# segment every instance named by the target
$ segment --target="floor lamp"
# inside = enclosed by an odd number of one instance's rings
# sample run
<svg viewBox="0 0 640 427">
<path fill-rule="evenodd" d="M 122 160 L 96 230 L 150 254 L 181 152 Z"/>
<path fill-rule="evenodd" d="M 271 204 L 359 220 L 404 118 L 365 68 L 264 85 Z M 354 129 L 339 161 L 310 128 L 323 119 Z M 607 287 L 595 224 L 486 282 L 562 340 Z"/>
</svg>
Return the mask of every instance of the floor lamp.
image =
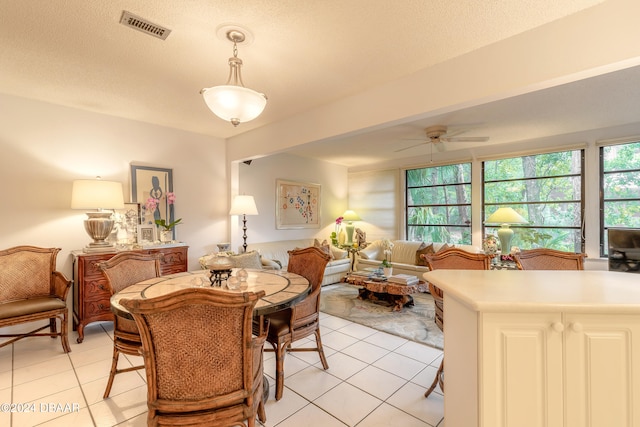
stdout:
<svg viewBox="0 0 640 427">
<path fill-rule="evenodd" d="M 487 218 L 485 222 L 487 224 L 501 224 L 501 227 L 497 231 L 501 246 L 501 255 L 509 255 L 511 251 L 511 242 L 515 233 L 510 227 L 511 224 L 523 224 L 529 222 L 511 208 L 500 208 Z"/>
<path fill-rule="evenodd" d="M 230 215 L 243 215 L 243 252 L 246 252 L 247 245 L 246 241 L 247 237 L 246 215 L 258 215 L 258 211 L 253 196 L 243 195 L 239 195 L 234 197 L 229 214 Z"/>
</svg>

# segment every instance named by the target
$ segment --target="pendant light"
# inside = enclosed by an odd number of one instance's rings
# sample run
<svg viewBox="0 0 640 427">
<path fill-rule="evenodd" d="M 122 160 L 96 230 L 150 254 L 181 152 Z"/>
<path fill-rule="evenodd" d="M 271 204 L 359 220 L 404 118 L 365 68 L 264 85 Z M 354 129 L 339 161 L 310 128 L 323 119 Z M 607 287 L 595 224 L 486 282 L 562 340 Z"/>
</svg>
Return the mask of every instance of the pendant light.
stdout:
<svg viewBox="0 0 640 427">
<path fill-rule="evenodd" d="M 233 57 L 229 58 L 229 76 L 226 84 L 203 89 L 200 92 L 203 96 L 205 102 L 210 110 L 216 115 L 222 119 L 231 122 L 234 126 L 254 119 L 262 113 L 266 105 L 267 97 L 263 94 L 248 88 L 244 87 L 241 74 L 242 61 L 238 56 L 237 44 L 245 41 L 245 34 L 241 31 L 237 29 L 232 29 L 226 32 L 226 38 L 233 43 Z"/>
</svg>

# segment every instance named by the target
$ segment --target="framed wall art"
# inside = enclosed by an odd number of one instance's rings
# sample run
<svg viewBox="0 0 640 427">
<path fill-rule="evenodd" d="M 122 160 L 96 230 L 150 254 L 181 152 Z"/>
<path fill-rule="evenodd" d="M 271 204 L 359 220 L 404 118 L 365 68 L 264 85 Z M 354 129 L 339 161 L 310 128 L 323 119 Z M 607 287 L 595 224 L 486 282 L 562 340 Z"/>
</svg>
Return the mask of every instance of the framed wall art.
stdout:
<svg viewBox="0 0 640 427">
<path fill-rule="evenodd" d="M 156 228 L 155 224 L 141 224 L 143 225 L 138 225 L 137 230 L 138 228 L 137 237 L 137 243 L 142 245 L 143 244 L 149 244 L 153 243 L 157 240 L 156 233 Z"/>
<path fill-rule="evenodd" d="M 298 182 L 277 179 L 276 182 L 276 229 L 285 229 L 320 228 L 320 216 L 321 186 L 317 184 Z"/>
<path fill-rule="evenodd" d="M 158 168 L 159 167 L 137 165 L 131 164 L 131 201 L 139 203 L 141 208 L 141 224 L 155 224 L 156 220 L 164 219 L 168 223 L 173 222 L 175 217 L 173 199 L 171 201 L 168 195 L 173 195 L 173 174 L 172 169 Z M 155 199 L 155 203 L 149 203 L 149 199 Z"/>
</svg>

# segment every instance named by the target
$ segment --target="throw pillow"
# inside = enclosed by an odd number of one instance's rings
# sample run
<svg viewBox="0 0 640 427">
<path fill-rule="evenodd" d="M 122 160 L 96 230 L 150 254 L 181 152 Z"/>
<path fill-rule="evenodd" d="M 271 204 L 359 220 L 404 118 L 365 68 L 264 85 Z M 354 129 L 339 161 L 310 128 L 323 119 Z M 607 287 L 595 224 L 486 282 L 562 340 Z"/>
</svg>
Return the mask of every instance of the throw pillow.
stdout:
<svg viewBox="0 0 640 427">
<path fill-rule="evenodd" d="M 234 268 L 241 268 L 262 269 L 262 264 L 259 253 L 256 251 L 252 251 L 242 254 L 228 256 Z"/>
<path fill-rule="evenodd" d="M 433 243 L 427 245 L 423 242 L 422 244 L 416 252 L 416 254 L 415 265 L 420 266 L 427 266 L 427 265 L 426 261 L 422 255 L 427 255 L 434 254 L 435 252 L 433 245 Z"/>
<path fill-rule="evenodd" d="M 379 241 L 376 241 L 364 248 L 359 251 L 359 255 L 362 259 L 381 260 L 383 259 L 382 253 L 382 249 Z"/>
<path fill-rule="evenodd" d="M 325 253 L 330 256 L 331 259 L 334 259 L 333 254 L 329 245 L 326 239 L 322 242 L 321 243 L 318 239 L 314 239 L 314 247 L 318 247 L 319 248 Z"/>
<path fill-rule="evenodd" d="M 444 243 L 440 249 L 436 252 L 441 252 L 448 249 L 454 248 L 454 245 L 449 245 L 446 243 Z"/>
</svg>

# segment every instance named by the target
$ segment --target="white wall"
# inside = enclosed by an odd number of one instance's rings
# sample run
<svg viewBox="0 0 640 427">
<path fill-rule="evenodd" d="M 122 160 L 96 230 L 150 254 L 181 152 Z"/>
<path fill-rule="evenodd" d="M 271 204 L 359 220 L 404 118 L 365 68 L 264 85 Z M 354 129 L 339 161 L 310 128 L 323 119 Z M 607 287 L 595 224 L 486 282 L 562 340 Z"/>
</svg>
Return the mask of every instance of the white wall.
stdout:
<svg viewBox="0 0 640 427">
<path fill-rule="evenodd" d="M 184 219 L 177 229 L 177 238 L 189 244 L 189 269 L 198 269 L 197 257 L 214 250 L 216 242 L 228 240 L 228 186 L 226 180 L 225 141 L 182 131 L 0 94 L 0 182 L 4 183 L 1 197 L 0 222 L 3 226 L 0 241 L 1 249 L 23 244 L 63 248 L 58 257 L 58 269 L 71 278 L 72 264 L 70 251 L 83 248 L 91 240 L 83 228 L 84 212 L 70 209 L 72 180 L 90 178 L 100 175 L 104 179 L 122 182 L 126 201 L 130 201 L 130 162 L 173 169 L 174 188 L 177 198 L 175 207 L 176 217 Z"/>
<path fill-rule="evenodd" d="M 247 217 L 247 244 L 274 241 L 309 238 L 329 239 L 331 233 L 334 229 L 335 219 L 348 209 L 347 188 L 347 168 L 333 164 L 286 154 L 278 154 L 253 160 L 250 165 L 239 163 L 239 194 L 254 195 L 259 215 Z M 276 229 L 276 179 L 313 183 L 321 185 L 321 197 L 320 228 L 310 229 L 292 229 L 280 230 Z M 242 217 L 238 217 L 238 224 L 232 224 L 232 248 L 242 247 Z"/>
<path fill-rule="evenodd" d="M 349 207 L 357 212 L 362 221 L 355 223 L 355 227 L 364 230 L 368 242 L 384 238 L 394 239 L 405 238 L 403 229 L 404 219 L 403 189 L 401 184 L 400 169 L 389 169 L 377 171 L 358 172 L 349 174 Z"/>
</svg>

